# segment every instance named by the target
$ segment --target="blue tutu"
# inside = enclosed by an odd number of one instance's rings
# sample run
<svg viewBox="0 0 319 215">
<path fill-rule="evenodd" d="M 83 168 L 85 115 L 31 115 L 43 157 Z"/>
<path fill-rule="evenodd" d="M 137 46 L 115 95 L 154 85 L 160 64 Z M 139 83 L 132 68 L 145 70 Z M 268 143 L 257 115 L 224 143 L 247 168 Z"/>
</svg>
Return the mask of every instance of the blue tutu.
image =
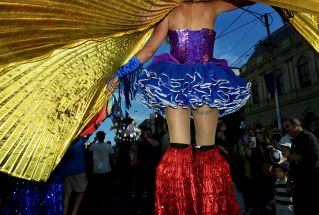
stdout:
<svg viewBox="0 0 319 215">
<path fill-rule="evenodd" d="M 250 94 L 250 83 L 235 75 L 232 70 L 216 60 L 205 64 L 180 64 L 163 60 L 150 65 L 150 66 L 141 70 L 135 88 L 141 98 L 141 102 L 147 106 L 164 115 L 164 108 L 169 106 L 175 108 L 179 107 L 196 109 L 196 108 L 205 104 L 218 109 L 220 117 L 235 112 L 244 105 L 249 98 Z"/>
</svg>

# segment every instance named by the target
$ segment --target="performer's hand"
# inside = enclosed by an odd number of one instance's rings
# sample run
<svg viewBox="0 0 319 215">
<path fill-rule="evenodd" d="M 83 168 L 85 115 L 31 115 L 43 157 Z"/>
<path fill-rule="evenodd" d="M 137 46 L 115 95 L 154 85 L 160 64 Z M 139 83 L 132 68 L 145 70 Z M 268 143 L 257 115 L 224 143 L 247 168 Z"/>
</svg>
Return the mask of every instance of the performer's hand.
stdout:
<svg viewBox="0 0 319 215">
<path fill-rule="evenodd" d="M 106 92 L 108 92 L 112 93 L 118 88 L 119 84 L 119 78 L 117 76 L 113 76 L 108 82 L 106 86 Z"/>
</svg>

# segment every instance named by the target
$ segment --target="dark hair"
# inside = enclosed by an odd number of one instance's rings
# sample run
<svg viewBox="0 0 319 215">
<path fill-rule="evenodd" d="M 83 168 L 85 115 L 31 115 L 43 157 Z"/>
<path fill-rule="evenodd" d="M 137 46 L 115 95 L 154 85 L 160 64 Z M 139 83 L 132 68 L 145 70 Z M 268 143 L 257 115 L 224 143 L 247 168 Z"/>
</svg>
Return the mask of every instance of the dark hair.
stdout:
<svg viewBox="0 0 319 215">
<path fill-rule="evenodd" d="M 289 117 L 291 118 L 288 118 L 284 121 L 287 121 L 291 123 L 291 124 L 295 124 L 299 126 L 301 126 L 302 125 L 300 120 L 298 118 L 294 117 Z"/>
<path fill-rule="evenodd" d="M 262 134 L 263 134 L 265 141 L 266 144 L 269 145 L 273 145 L 273 144 L 266 129 L 264 128 L 256 128 L 255 131 L 256 134 L 256 130 L 259 129 L 261 133 Z"/>
<path fill-rule="evenodd" d="M 103 141 L 105 137 L 106 133 L 105 135 L 105 132 L 101 131 L 98 131 L 96 134 L 96 136 L 99 141 Z"/>
<path fill-rule="evenodd" d="M 276 167 L 281 169 L 285 172 L 289 172 L 290 167 L 289 169 L 290 166 L 288 162 L 286 161 L 283 162 L 283 163 L 275 165 Z"/>
</svg>

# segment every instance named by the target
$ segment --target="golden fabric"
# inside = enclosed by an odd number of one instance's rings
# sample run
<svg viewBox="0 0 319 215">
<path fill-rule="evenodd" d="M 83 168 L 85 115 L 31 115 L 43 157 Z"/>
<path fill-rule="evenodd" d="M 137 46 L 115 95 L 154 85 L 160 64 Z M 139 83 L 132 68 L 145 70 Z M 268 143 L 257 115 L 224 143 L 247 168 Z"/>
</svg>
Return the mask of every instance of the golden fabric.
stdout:
<svg viewBox="0 0 319 215">
<path fill-rule="evenodd" d="M 1 71 L 1 89 L 0 96 L 1 108 L 0 133 L 1 141 L 0 160 L 1 170 L 18 177 L 36 180 L 46 180 L 54 168 L 58 164 L 73 138 L 80 132 L 89 121 L 101 108 L 107 99 L 103 90 L 105 86 L 105 81 L 111 74 L 109 73 L 120 66 L 119 59 L 124 59 L 123 49 L 132 54 L 135 45 L 145 39 L 145 32 L 138 32 L 133 34 L 115 38 L 110 38 L 103 41 L 87 41 L 72 48 L 59 50 L 53 53 L 49 60 L 46 59 L 9 67 Z"/>
<path fill-rule="evenodd" d="M 275 7 L 279 7 L 278 11 L 303 38 L 314 48 L 317 53 L 319 53 L 319 0 L 293 0 L 295 1 L 287 0 L 258 0 L 255 2 L 265 3 L 263 4 L 268 4 Z"/>
<path fill-rule="evenodd" d="M 266 4 L 277 7 L 285 9 L 289 9 L 289 10 L 301 12 L 314 15 L 319 16 L 319 0 L 253 0 L 253 1 L 261 3 Z"/>
<path fill-rule="evenodd" d="M 319 16 L 303 13 L 298 12 L 289 10 L 280 10 L 280 12 L 281 16 L 285 18 L 289 23 L 302 37 L 306 39 L 306 41 L 311 45 L 309 46 L 313 47 L 316 52 L 319 53 Z"/>
<path fill-rule="evenodd" d="M 140 48 L 146 39 L 151 28 L 164 17 L 171 10 L 180 4 L 182 0 L 61 0 L 0 0 L 0 140 L 0 171 L 25 179 L 40 181 L 46 181 L 50 174 L 60 161 L 71 142 L 105 103 L 109 96 L 104 94 L 105 81 L 112 75 L 119 66 Z M 313 6 L 318 2 L 313 0 L 288 2 L 288 0 L 268 1 L 257 1 L 285 8 L 318 16 L 318 7 Z M 318 47 L 317 31 L 319 26 L 310 20 L 300 19 L 300 27 L 295 26 L 314 46 Z"/>
</svg>

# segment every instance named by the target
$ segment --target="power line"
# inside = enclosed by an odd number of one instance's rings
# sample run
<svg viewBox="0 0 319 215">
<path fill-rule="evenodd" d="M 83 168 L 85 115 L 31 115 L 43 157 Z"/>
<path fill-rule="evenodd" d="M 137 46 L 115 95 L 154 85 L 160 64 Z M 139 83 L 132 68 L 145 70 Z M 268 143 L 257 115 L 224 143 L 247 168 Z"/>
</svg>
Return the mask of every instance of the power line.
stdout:
<svg viewBox="0 0 319 215">
<path fill-rule="evenodd" d="M 273 23 L 273 18 L 271 14 L 275 12 L 276 11 L 273 11 L 264 15 L 262 15 L 253 11 L 249 10 L 248 11 L 249 7 L 247 9 L 245 8 L 240 8 L 242 9 L 246 12 L 247 12 L 251 14 L 257 18 L 254 21 L 257 19 L 261 21 L 264 26 L 266 26 L 267 23 L 261 18 L 268 15 L 270 15 L 271 19 L 271 23 Z M 247 57 L 251 55 L 253 53 L 247 54 L 245 53 L 247 53 L 259 43 L 256 43 L 247 50 L 238 58 L 233 62 L 232 62 L 231 66 L 235 66 L 235 65 L 240 63 L 241 62 Z M 257 23 L 255 23 L 254 27 Z M 237 43 L 236 46 L 238 45 Z"/>
<path fill-rule="evenodd" d="M 237 43 L 233 46 L 232 47 L 232 48 L 234 51 L 236 47 L 237 48 L 238 45 L 242 43 L 242 42 L 254 28 L 258 23 L 257 21 L 253 26 L 249 29 L 248 30 L 243 36 L 243 37 L 239 39 Z"/>
<path fill-rule="evenodd" d="M 230 33 L 243 27 L 245 27 L 250 24 L 258 20 L 257 18 L 254 19 L 248 22 L 233 29 L 223 34 L 220 34 L 216 39 L 216 40 L 225 36 Z"/>
<path fill-rule="evenodd" d="M 234 66 L 243 60 L 240 58 L 246 57 L 252 54 L 247 55 L 249 54 L 245 54 L 247 53 L 253 48 L 259 44 L 260 42 L 261 41 L 266 40 L 264 39 L 268 37 L 264 37 L 264 38 L 260 40 L 252 46 L 247 50 L 238 58 L 233 62 L 231 64 L 229 63 L 231 66 Z"/>
<path fill-rule="evenodd" d="M 232 67 L 239 67 L 239 64 L 240 66 L 242 62 L 248 60 L 248 58 L 252 55 L 254 51 L 252 51 L 252 52 L 247 54 L 242 58 L 235 64 L 232 65 Z"/>
<path fill-rule="evenodd" d="M 255 47 L 256 44 L 255 44 L 252 46 L 247 50 L 238 58 L 233 62 L 232 61 L 231 66 L 235 65 L 235 63 L 241 59 L 241 58 L 245 56 L 247 52 L 248 52 Z"/>
<path fill-rule="evenodd" d="M 243 15 L 246 11 L 247 10 L 251 7 L 251 5 L 247 7 L 248 8 L 244 10 L 235 20 L 231 23 L 218 35 L 217 35 L 216 39 L 217 38 L 221 35 L 230 27 Z"/>
</svg>

